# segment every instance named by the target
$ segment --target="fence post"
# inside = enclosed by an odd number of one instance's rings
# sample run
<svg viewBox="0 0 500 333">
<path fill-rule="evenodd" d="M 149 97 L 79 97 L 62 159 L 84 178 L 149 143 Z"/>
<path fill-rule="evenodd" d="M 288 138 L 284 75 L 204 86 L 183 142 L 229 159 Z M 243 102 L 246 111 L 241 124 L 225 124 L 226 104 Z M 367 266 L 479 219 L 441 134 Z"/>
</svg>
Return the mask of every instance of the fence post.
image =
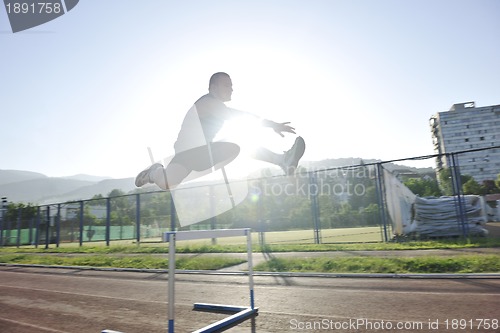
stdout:
<svg viewBox="0 0 500 333">
<path fill-rule="evenodd" d="M 47 249 L 49 248 L 50 238 L 50 205 L 47 206 L 46 219 L 47 217 L 46 224 L 46 236 L 45 245 L 45 249 Z"/>
<path fill-rule="evenodd" d="M 107 197 L 106 200 L 106 227 L 105 234 L 106 246 L 109 246 L 110 244 L 110 231 L 111 223 L 110 225 L 111 212 L 111 208 L 110 197 Z"/>
<path fill-rule="evenodd" d="M 0 246 L 6 245 L 4 243 L 4 237 L 3 235 L 4 231 L 5 221 L 7 210 L 7 197 L 2 197 L 0 203 Z"/>
<path fill-rule="evenodd" d="M 17 223 L 17 230 L 16 245 L 18 249 L 20 247 L 21 233 L 21 220 L 22 214 L 22 210 L 21 206 L 18 210 Z"/>
<path fill-rule="evenodd" d="M 315 244 L 321 244 L 320 229 L 319 206 L 318 201 L 318 195 L 319 189 L 317 183 L 316 174 L 312 171 L 309 178 L 309 195 L 311 199 L 311 207 L 313 220 L 314 234 L 314 238 Z M 313 186 L 314 184 L 314 191 L 312 191 Z"/>
<path fill-rule="evenodd" d="M 209 195 L 211 214 L 210 222 L 211 228 L 212 230 L 216 229 L 216 222 L 217 222 L 215 210 L 215 200 L 214 185 L 210 185 L 209 188 Z M 212 237 L 211 242 L 212 246 L 217 244 L 217 239 Z"/>
<path fill-rule="evenodd" d="M 61 204 L 58 204 L 57 209 L 57 213 L 55 221 L 56 225 L 56 247 L 58 248 L 60 244 L 60 232 L 61 214 Z"/>
<path fill-rule="evenodd" d="M 172 195 L 170 195 L 170 212 L 171 222 L 170 231 L 175 231 L 176 229 L 176 213 L 175 204 Z"/>
<path fill-rule="evenodd" d="M 3 229 L 5 214 L 3 211 L 3 210 L 1 207 L 0 209 L 2 209 L 0 219 L 0 247 L 4 245 L 3 242 Z"/>
<path fill-rule="evenodd" d="M 384 186 L 383 178 L 384 180 L 383 172 L 383 168 L 381 163 L 377 163 L 377 177 L 376 186 L 378 202 L 378 208 L 380 217 L 382 221 L 384 241 L 387 242 L 388 240 L 387 219 L 386 212 L 386 204 Z"/>
<path fill-rule="evenodd" d="M 7 245 L 10 245 L 11 241 L 12 229 L 12 221 L 9 217 L 9 219 L 7 219 L 7 226 L 6 235 L 6 239 L 5 241 Z"/>
<path fill-rule="evenodd" d="M 29 245 L 33 245 L 33 230 L 34 218 L 32 218 L 30 219 L 29 230 L 29 239 L 28 241 Z"/>
<path fill-rule="evenodd" d="M 263 181 L 261 180 L 258 184 L 258 191 L 256 196 L 257 208 L 257 217 L 259 224 L 260 231 L 259 232 L 259 243 L 261 247 L 261 252 L 265 252 L 266 248 L 265 241 L 265 234 L 267 230 L 266 221 L 264 220 L 263 211 L 263 201 L 264 197 L 263 188 Z"/>
<path fill-rule="evenodd" d="M 41 207 L 39 206 L 37 206 L 37 211 L 35 235 L 35 248 L 38 248 L 40 237 L 40 231 L 41 213 Z"/>
<path fill-rule="evenodd" d="M 466 214 L 465 199 L 463 195 L 461 180 L 460 169 L 459 165 L 458 158 L 455 153 L 450 153 L 451 158 L 450 169 L 451 178 L 454 198 L 455 198 L 455 207 L 457 215 L 457 223 L 460 230 L 461 228 L 463 237 L 468 237 L 468 226 Z"/>
<path fill-rule="evenodd" d="M 79 246 L 81 247 L 83 244 L 84 224 L 84 202 L 82 201 L 80 201 L 79 220 Z"/>
<path fill-rule="evenodd" d="M 141 229 L 140 225 L 141 215 L 140 209 L 141 205 L 140 197 L 140 193 L 137 193 L 136 196 L 136 241 L 138 245 L 140 245 L 141 235 Z"/>
</svg>

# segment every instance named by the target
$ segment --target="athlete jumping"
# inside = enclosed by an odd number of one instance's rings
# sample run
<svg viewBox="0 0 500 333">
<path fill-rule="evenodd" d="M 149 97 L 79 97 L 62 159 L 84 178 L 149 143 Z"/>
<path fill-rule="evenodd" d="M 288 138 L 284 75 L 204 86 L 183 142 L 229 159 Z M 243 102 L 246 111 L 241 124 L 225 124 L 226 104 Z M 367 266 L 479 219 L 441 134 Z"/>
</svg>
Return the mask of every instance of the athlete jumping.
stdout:
<svg viewBox="0 0 500 333">
<path fill-rule="evenodd" d="M 231 79 L 229 75 L 221 71 L 212 75 L 209 81 L 209 93 L 198 99 L 186 115 L 174 146 L 175 155 L 165 168 L 161 163 L 155 163 L 138 174 L 135 180 L 135 186 L 140 187 L 149 183 L 154 183 L 164 190 L 171 189 L 178 185 L 194 171 L 201 171 L 226 164 L 235 158 L 239 152 L 239 146 L 233 143 L 223 142 L 214 142 L 214 138 L 227 120 L 242 116 L 257 117 L 246 112 L 227 107 L 224 103 L 230 101 L 233 92 Z M 253 158 L 280 166 L 287 176 L 294 174 L 299 162 L 305 151 L 305 143 L 302 137 L 298 136 L 290 149 L 282 154 L 275 153 L 266 148 L 260 147 L 251 154 Z M 291 127 L 289 122 L 278 123 L 270 120 L 261 119 L 261 125 L 272 129 L 283 138 L 285 132 L 295 134 L 295 128 Z"/>
</svg>

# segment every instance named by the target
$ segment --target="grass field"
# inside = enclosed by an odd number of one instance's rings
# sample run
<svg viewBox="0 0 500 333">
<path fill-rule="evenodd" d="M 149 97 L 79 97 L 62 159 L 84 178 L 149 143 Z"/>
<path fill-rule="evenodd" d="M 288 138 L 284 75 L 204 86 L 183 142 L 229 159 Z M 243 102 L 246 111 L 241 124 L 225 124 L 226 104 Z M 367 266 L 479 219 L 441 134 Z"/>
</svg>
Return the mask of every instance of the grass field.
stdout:
<svg viewBox="0 0 500 333">
<path fill-rule="evenodd" d="M 365 243 L 382 242 L 383 238 L 379 227 L 368 227 L 364 228 L 353 228 L 325 229 L 321 230 L 320 235 L 321 243 Z M 297 230 L 287 231 L 265 232 L 264 237 L 266 244 L 315 244 L 315 239 L 314 232 L 311 228 L 310 230 Z M 242 237 L 235 237 L 221 238 L 217 239 L 216 243 L 223 246 L 228 245 L 238 245 L 247 243 L 243 235 Z M 204 240 L 182 241 L 178 242 L 179 246 L 191 246 L 212 245 L 212 239 L 206 239 Z M 141 238 L 141 246 L 167 246 L 161 242 L 161 237 L 153 238 Z M 137 245 L 135 239 L 128 239 L 124 240 L 111 240 L 110 246 L 118 246 Z M 105 241 L 96 241 L 90 242 L 86 241 L 82 243 L 84 247 L 105 246 Z M 62 242 L 59 247 L 63 248 L 72 247 L 79 247 L 79 242 L 67 243 Z M 255 245 L 260 243 L 260 234 L 254 231 L 252 234 L 252 241 Z M 57 248 L 56 244 L 49 244 L 49 248 Z M 34 246 L 29 245 L 27 246 L 22 246 L 19 248 L 33 248 Z M 45 248 L 45 244 L 39 244 L 38 248 Z"/>
<path fill-rule="evenodd" d="M 403 258 L 396 255 L 391 257 L 356 256 L 354 251 L 350 258 L 334 258 L 328 256 L 324 258 L 274 258 L 256 266 L 255 270 L 297 272 L 401 273 L 459 273 L 500 272 L 500 254 L 481 254 L 452 256 Z M 500 237 L 496 235 L 472 239 L 461 238 L 425 241 L 382 242 L 380 227 L 372 228 L 352 228 L 321 230 L 321 244 L 314 244 L 314 230 L 303 230 L 280 232 L 269 232 L 265 234 L 265 245 L 261 246 L 259 233 L 252 233 L 254 252 L 266 251 L 271 253 L 305 251 L 317 252 L 321 251 L 398 250 L 483 248 L 500 248 Z M 148 269 L 155 268 L 166 268 L 168 262 L 165 257 L 151 255 L 157 253 L 168 253 L 168 246 L 157 239 L 152 239 L 139 245 L 131 241 L 113 241 L 109 247 L 103 242 L 84 243 L 80 248 L 78 243 L 66 243 L 57 248 L 53 243 L 47 250 L 41 246 L 36 250 L 33 246 L 15 247 L 0 247 L 0 262 L 14 264 L 32 264 L 132 268 Z M 246 237 L 219 238 L 214 245 L 211 240 L 179 241 L 175 250 L 179 253 L 213 253 L 246 252 Z M 183 259 L 178 262 L 178 269 L 202 269 L 215 270 L 242 262 L 228 256 L 221 255 L 209 260 L 197 258 Z M 79 252 L 78 256 L 66 255 Z"/>
<path fill-rule="evenodd" d="M 462 255 L 453 257 L 439 256 L 429 256 L 417 258 L 412 257 L 408 258 L 404 257 L 391 258 L 383 257 L 364 257 L 330 258 L 325 257 L 317 258 L 273 258 L 254 267 L 255 271 L 301 272 L 344 273 L 395 273 L 399 274 L 414 273 L 496 273 L 500 272 L 500 260 L 498 255 Z"/>
<path fill-rule="evenodd" d="M 321 230 L 320 244 L 314 244 L 314 230 L 300 230 L 269 232 L 264 233 L 264 244 L 261 244 L 261 234 L 257 232 L 252 232 L 252 243 L 255 252 L 263 250 L 278 252 L 310 251 L 367 250 L 396 250 L 419 249 L 431 249 L 477 247 L 500 247 L 500 235 L 494 234 L 488 237 L 482 237 L 471 239 L 462 238 L 420 241 L 396 241 L 383 242 L 380 227 L 365 227 L 363 228 L 351 228 L 325 229 Z M 104 241 L 94 242 L 84 242 L 81 248 L 78 243 L 61 243 L 59 247 L 54 244 L 50 244 L 47 250 L 44 245 L 39 245 L 37 249 L 33 246 L 9 247 L 0 247 L 0 253 L 39 252 L 98 253 L 116 253 L 123 252 L 146 253 L 168 253 L 168 245 L 159 238 L 144 239 L 139 245 L 133 240 L 121 240 L 111 241 L 108 248 Z M 177 241 L 177 249 L 178 253 L 229 252 L 246 252 L 246 237 L 237 237 L 218 238 L 214 242 L 210 239 L 183 241 Z M 500 231 L 500 223 L 496 226 Z"/>
<path fill-rule="evenodd" d="M 382 242 L 383 238 L 380 227 L 367 227 L 363 228 L 351 228 L 325 229 L 321 230 L 320 235 L 321 243 L 365 243 Z M 278 231 L 264 233 L 264 238 L 265 244 L 271 245 L 290 244 L 315 244 L 314 229 L 306 230 Z M 217 245 L 232 245 L 245 244 L 245 237 L 229 237 L 227 238 L 221 238 L 217 240 Z M 211 244 L 211 240 L 197 240 L 193 241 L 184 241 L 178 242 L 179 246 L 188 245 L 192 245 Z M 252 232 L 252 240 L 253 244 L 259 244 L 259 238 L 260 236 L 258 232 Z M 155 239 L 152 241 L 159 241 L 159 239 Z"/>
</svg>

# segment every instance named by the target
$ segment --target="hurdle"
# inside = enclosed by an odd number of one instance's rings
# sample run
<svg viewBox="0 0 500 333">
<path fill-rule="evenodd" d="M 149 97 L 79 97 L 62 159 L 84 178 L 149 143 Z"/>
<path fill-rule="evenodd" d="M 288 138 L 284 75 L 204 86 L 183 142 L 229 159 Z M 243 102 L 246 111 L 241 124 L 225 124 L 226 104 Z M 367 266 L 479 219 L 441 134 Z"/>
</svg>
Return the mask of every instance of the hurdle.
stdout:
<svg viewBox="0 0 500 333">
<path fill-rule="evenodd" d="M 246 236 L 247 240 L 248 274 L 249 279 L 250 307 L 217 304 L 203 303 L 194 303 L 194 310 L 213 312 L 227 312 L 235 314 L 195 331 L 197 333 L 202 333 L 215 332 L 233 325 L 238 322 L 243 321 L 257 314 L 258 310 L 255 306 L 254 297 L 253 266 L 252 260 L 251 231 L 248 227 L 240 229 L 223 229 L 190 231 L 172 231 L 163 233 L 163 241 L 169 243 L 168 285 L 168 333 L 174 333 L 175 311 L 175 263 L 176 241 L 227 237 Z"/>
</svg>

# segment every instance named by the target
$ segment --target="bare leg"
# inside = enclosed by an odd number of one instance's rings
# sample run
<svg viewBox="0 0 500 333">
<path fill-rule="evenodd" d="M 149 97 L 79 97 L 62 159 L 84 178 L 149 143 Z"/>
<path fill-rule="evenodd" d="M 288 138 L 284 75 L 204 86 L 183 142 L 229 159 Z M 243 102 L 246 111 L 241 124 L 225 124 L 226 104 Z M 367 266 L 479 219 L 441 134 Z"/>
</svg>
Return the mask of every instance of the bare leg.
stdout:
<svg viewBox="0 0 500 333">
<path fill-rule="evenodd" d="M 275 153 L 265 148 L 261 147 L 260 147 L 253 152 L 252 157 L 258 160 L 259 160 L 271 163 L 277 165 L 281 165 L 283 162 L 284 155 Z"/>
<path fill-rule="evenodd" d="M 298 166 L 298 162 L 304 153 L 305 149 L 305 143 L 303 137 L 297 137 L 292 147 L 287 151 L 282 154 L 277 154 L 263 147 L 259 148 L 253 153 L 253 157 L 256 159 L 268 162 L 279 166 L 282 168 L 286 175 L 290 175 L 294 173 Z"/>
<path fill-rule="evenodd" d="M 164 190 L 170 189 L 175 187 L 181 183 L 183 179 L 187 177 L 191 171 L 180 164 L 174 163 L 169 163 L 166 168 L 158 168 L 153 171 L 151 175 L 151 180 L 159 187 Z"/>
</svg>

